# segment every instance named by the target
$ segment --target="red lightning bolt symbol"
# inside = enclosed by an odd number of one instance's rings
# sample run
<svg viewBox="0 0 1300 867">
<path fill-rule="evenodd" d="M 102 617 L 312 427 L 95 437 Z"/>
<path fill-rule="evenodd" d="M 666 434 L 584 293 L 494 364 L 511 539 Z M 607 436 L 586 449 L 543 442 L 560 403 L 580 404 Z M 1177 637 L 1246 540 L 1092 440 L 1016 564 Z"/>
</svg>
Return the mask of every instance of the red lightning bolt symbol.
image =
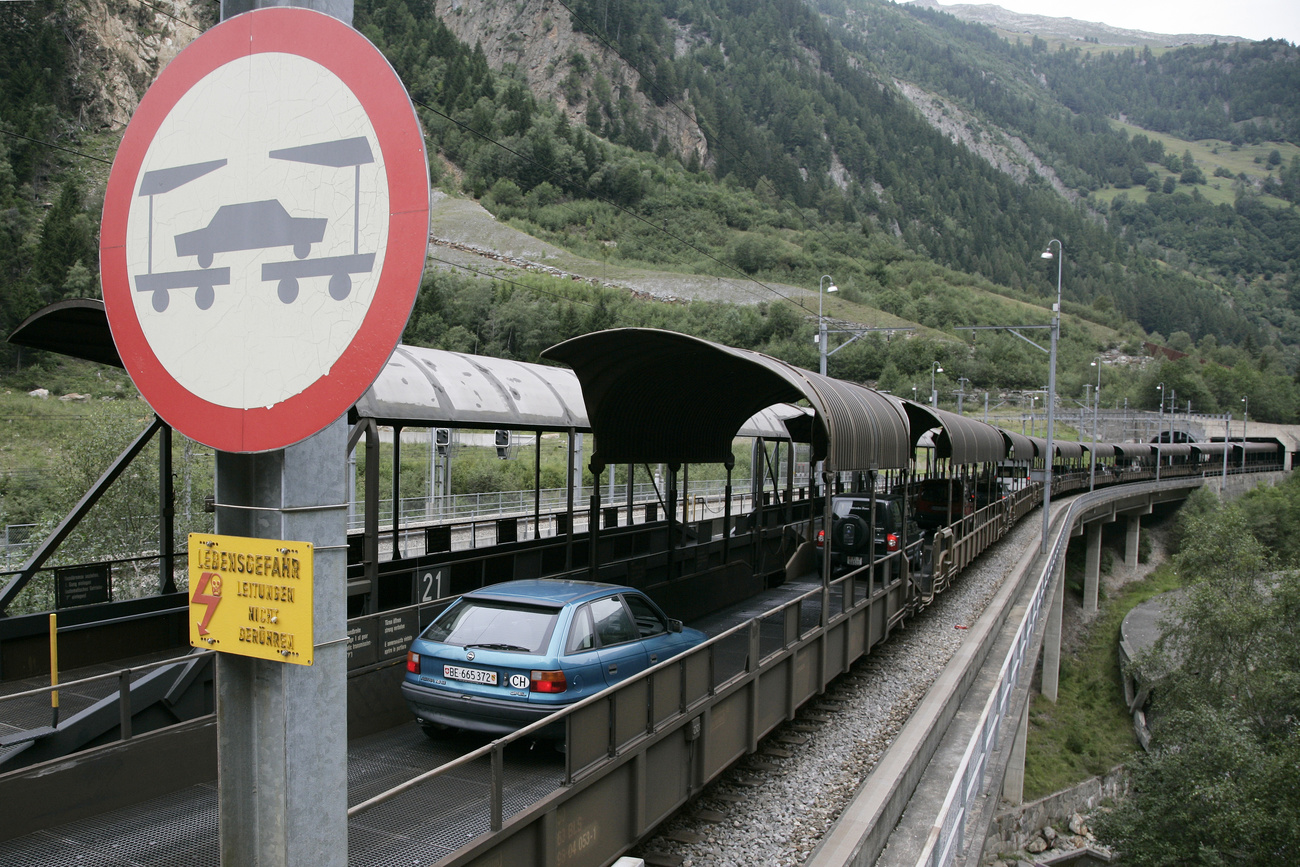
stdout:
<svg viewBox="0 0 1300 867">
<path fill-rule="evenodd" d="M 210 581 L 215 578 L 219 580 L 220 576 L 213 572 L 203 572 L 201 576 L 192 600 L 193 603 L 207 605 L 207 610 L 202 620 L 198 625 L 198 631 L 200 635 L 208 635 L 207 627 L 211 620 L 222 597 L 218 595 L 206 593 Z"/>
</svg>

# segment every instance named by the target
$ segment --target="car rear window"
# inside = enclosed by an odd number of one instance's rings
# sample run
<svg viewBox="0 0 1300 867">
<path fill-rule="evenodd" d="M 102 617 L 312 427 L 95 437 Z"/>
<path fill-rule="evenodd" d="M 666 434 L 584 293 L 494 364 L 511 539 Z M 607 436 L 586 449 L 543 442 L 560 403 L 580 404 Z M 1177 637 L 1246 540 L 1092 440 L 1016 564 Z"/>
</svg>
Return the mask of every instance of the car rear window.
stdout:
<svg viewBox="0 0 1300 867">
<path fill-rule="evenodd" d="M 834 517 L 843 518 L 851 514 L 860 517 L 864 520 L 870 520 L 871 502 L 869 495 L 862 497 L 846 497 L 833 500 L 832 505 L 832 513 Z M 901 508 L 896 500 L 892 500 L 882 496 L 877 496 L 876 505 L 878 515 L 886 509 L 896 509 Z"/>
<path fill-rule="evenodd" d="M 548 643 L 559 613 L 556 608 L 463 598 L 445 611 L 429 626 L 423 637 L 428 640 L 466 647 L 470 646 L 535 653 L 540 652 Z"/>
</svg>

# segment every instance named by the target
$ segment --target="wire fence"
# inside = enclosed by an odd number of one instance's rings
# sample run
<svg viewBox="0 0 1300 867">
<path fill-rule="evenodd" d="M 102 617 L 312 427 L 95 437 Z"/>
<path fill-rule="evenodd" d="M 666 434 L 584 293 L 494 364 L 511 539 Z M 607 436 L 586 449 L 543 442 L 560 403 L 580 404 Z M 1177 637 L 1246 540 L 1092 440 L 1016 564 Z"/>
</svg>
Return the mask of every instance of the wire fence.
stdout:
<svg viewBox="0 0 1300 867">
<path fill-rule="evenodd" d="M 568 491 L 564 488 L 474 493 L 399 498 L 395 506 L 399 526 L 457 524 L 510 517 L 526 517 L 539 513 L 544 516 L 568 511 Z M 727 482 L 715 479 L 691 482 L 677 496 L 686 498 L 689 521 L 722 515 Z M 658 502 L 660 515 L 666 507 L 666 491 L 663 484 L 643 482 L 632 485 L 632 502 L 637 505 Z M 600 491 L 602 508 L 623 507 L 628 501 L 628 485 L 621 483 L 610 487 L 602 484 Z M 381 528 L 393 529 L 394 503 L 390 497 L 377 503 L 378 522 Z M 364 529 L 365 517 L 362 503 L 354 501 L 349 505 L 348 530 L 357 531 Z M 751 479 L 732 480 L 733 497 L 751 491 Z M 574 507 L 578 512 L 587 510 L 591 491 L 588 487 L 581 495 L 575 494 Z M 806 485 L 807 479 L 796 477 L 795 487 Z M 683 508 L 680 498 L 676 508 Z"/>
</svg>

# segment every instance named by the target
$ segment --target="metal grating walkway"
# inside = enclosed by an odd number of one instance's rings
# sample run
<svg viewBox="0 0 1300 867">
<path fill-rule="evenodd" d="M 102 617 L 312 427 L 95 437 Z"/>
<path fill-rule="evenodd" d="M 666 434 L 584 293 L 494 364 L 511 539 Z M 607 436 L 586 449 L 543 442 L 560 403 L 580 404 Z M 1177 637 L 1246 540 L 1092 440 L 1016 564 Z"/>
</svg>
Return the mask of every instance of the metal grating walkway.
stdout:
<svg viewBox="0 0 1300 867">
<path fill-rule="evenodd" d="M 0 864 L 43 867 L 220 867 L 216 782 L 193 787 L 75 823 L 0 842 Z M 488 830 L 489 772 L 486 758 L 372 810 L 349 823 L 349 863 L 361 867 L 378 867 L 433 863 Z M 468 737 L 431 742 L 413 722 L 348 744 L 348 802 L 350 806 L 424 771 L 456 758 L 481 744 Z M 507 750 L 507 774 L 504 816 L 508 818 L 559 787 L 563 774 L 563 757 L 550 746 Z"/>
</svg>

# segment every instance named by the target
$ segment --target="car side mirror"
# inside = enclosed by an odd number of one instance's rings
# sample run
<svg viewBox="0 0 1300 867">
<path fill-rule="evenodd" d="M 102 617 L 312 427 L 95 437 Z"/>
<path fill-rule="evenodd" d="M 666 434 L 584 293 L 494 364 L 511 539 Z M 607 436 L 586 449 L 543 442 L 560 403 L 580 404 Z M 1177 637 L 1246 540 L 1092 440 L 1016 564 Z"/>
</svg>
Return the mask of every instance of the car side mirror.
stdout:
<svg viewBox="0 0 1300 867">
<path fill-rule="evenodd" d="M 674 633 L 681 633 L 683 630 L 683 624 L 681 620 L 675 619 L 668 619 L 668 631 Z"/>
</svg>

